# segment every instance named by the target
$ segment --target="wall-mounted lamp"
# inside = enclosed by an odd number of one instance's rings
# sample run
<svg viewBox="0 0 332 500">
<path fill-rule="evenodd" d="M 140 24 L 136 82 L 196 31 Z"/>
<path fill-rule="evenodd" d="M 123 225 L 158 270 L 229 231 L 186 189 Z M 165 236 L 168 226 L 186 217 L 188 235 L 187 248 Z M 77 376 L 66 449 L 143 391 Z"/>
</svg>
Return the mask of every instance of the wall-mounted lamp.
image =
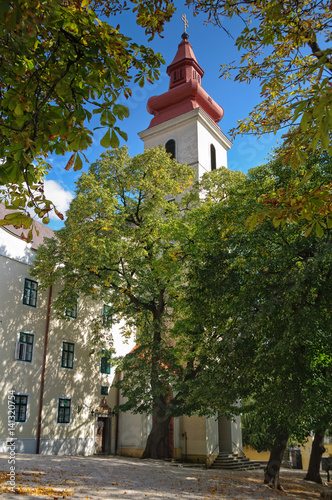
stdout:
<svg viewBox="0 0 332 500">
<path fill-rule="evenodd" d="M 91 408 L 87 405 L 83 403 L 83 404 L 78 406 L 77 409 L 77 413 L 80 414 L 80 413 L 83 409 L 84 408 L 88 409 L 89 411 L 90 409 Z"/>
</svg>

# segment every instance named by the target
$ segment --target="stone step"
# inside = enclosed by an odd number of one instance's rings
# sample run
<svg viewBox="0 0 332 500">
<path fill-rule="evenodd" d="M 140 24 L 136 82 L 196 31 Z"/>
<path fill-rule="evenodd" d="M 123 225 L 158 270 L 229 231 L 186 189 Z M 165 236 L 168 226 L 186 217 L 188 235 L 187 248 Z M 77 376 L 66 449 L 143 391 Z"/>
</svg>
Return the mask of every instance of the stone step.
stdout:
<svg viewBox="0 0 332 500">
<path fill-rule="evenodd" d="M 239 455 L 235 453 L 220 452 L 211 466 L 211 468 L 216 469 L 241 470 L 248 470 L 259 469 L 263 466 L 258 462 L 252 461 L 243 455 Z"/>
<path fill-rule="evenodd" d="M 242 463 L 244 464 L 250 462 L 249 459 L 238 459 L 234 461 L 235 460 L 223 459 L 217 459 L 213 462 L 219 464 L 227 464 L 238 463 Z"/>
</svg>

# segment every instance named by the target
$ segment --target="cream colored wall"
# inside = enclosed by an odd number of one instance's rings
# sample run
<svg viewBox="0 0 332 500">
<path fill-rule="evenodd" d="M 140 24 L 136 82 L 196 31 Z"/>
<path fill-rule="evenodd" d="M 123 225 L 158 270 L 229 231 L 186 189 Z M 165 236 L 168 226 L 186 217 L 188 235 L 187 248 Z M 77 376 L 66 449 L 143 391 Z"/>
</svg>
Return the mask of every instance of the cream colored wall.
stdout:
<svg viewBox="0 0 332 500">
<path fill-rule="evenodd" d="M 312 445 L 312 437 L 309 437 L 307 441 L 302 445 L 300 447 L 302 458 L 302 466 L 304 470 L 307 470 L 309 466 L 310 457 Z M 324 456 L 332 455 L 332 444 L 324 444 L 324 446 L 326 450 L 324 454 Z"/>
<path fill-rule="evenodd" d="M 41 453 L 92 453 L 94 449 L 97 416 L 90 414 L 102 401 L 101 386 L 111 386 L 115 373 L 113 366 L 110 375 L 100 373 L 100 357 L 95 354 L 90 356 L 91 344 L 89 335 L 92 318 L 96 315 L 101 316 L 103 305 L 87 299 L 79 298 L 77 318 L 59 319 L 51 310 L 46 362 L 40 449 Z M 15 436 L 18 440 L 16 451 L 35 452 L 36 444 L 42 368 L 43 359 L 48 297 L 48 291 L 42 292 L 38 291 L 37 308 L 22 304 L 24 278 L 28 277 L 35 254 L 24 241 L 0 229 L 0 361 L 2 370 L 0 403 L 0 449 L 6 452 L 6 440 L 9 436 L 7 421 L 7 395 L 9 390 L 28 395 L 27 422 L 15 424 Z M 34 333 L 33 357 L 31 363 L 15 360 L 15 346 L 20 332 Z M 133 339 L 127 344 L 123 344 L 120 330 L 122 325 L 114 325 L 111 329 L 104 330 L 105 336 L 114 337 L 117 355 L 128 352 L 134 344 Z M 59 397 L 71 398 L 71 418 L 69 424 L 57 424 L 58 402 Z M 74 369 L 61 368 L 61 358 L 63 341 L 75 343 Z M 53 289 L 52 300 L 62 289 L 56 285 Z M 115 403 L 109 395 L 108 400 L 109 406 L 113 407 Z M 114 441 L 114 428 L 113 424 L 112 431 Z"/>
<path fill-rule="evenodd" d="M 302 466 L 303 470 L 307 470 L 309 465 L 310 456 L 312 444 L 312 438 L 308 438 L 308 439 L 304 444 L 300 446 L 302 461 Z M 243 450 L 246 456 L 252 460 L 263 461 L 269 461 L 270 451 L 263 452 L 259 452 L 249 447 L 244 446 Z M 326 451 L 323 456 L 330 454 L 332 455 L 332 445 L 325 444 Z"/>
<path fill-rule="evenodd" d="M 111 375 L 100 375 L 100 360 L 97 355 L 90 355 L 91 348 L 89 340 L 90 323 L 92 319 L 94 310 L 86 299 L 79 298 L 77 318 L 61 319 L 56 318 L 55 313 L 51 311 L 49 335 L 46 363 L 45 380 L 45 386 L 42 421 L 43 421 L 42 438 L 51 439 L 60 437 L 81 438 L 94 436 L 94 417 L 90 414 L 89 410 L 97 407 L 101 399 L 101 385 L 111 385 Z M 71 424 L 57 424 L 58 401 L 59 397 L 71 398 Z M 74 365 L 73 369 L 61 367 L 61 360 L 63 341 L 74 343 Z M 60 292 L 60 287 L 54 287 L 53 291 L 54 297 Z M 80 407 L 84 408 L 78 413 Z"/>
<path fill-rule="evenodd" d="M 152 426 L 152 417 L 145 414 L 134 414 L 128 411 L 129 412 L 120 412 L 118 418 L 118 450 L 119 454 L 124 454 L 130 456 L 140 456 L 145 447 L 147 438 Z M 126 400 L 121 393 L 117 394 L 117 388 L 112 388 L 112 394 L 111 396 L 115 401 L 118 397 L 119 404 L 124 404 Z M 132 450 L 136 450 L 134 454 L 133 454 Z M 120 377 L 124 377 L 122 373 Z"/>
<path fill-rule="evenodd" d="M 305 471 L 306 470 L 308 469 L 311 451 L 312 444 L 312 440 L 310 437 L 304 444 L 300 446 L 301 453 L 302 459 L 302 467 Z"/>
<path fill-rule="evenodd" d="M 183 415 L 180 419 L 180 444 L 182 451 L 182 456 L 190 461 L 204 461 L 206 457 L 206 426 L 205 417 L 193 416 L 189 417 Z M 186 439 L 184 435 L 186 432 Z"/>
<path fill-rule="evenodd" d="M 206 417 L 205 421 L 206 431 L 206 453 L 209 457 L 210 454 L 218 455 L 219 451 L 219 443 L 218 420 L 218 416 L 217 414 L 213 417 Z"/>
<path fill-rule="evenodd" d="M 231 431 L 232 443 L 233 453 L 237 453 L 241 451 L 243 447 L 242 442 L 241 418 L 240 416 L 239 416 L 234 416 L 231 422 Z"/>
<path fill-rule="evenodd" d="M 325 454 L 328 454 L 332 456 L 332 444 L 324 444 L 324 445 L 326 449 Z"/>
<path fill-rule="evenodd" d="M 269 459 L 270 453 L 269 451 L 263 452 L 258 452 L 250 447 L 246 446 L 243 447 L 243 452 L 245 453 L 246 457 L 250 459 L 250 460 L 259 461 L 268 461 Z"/>
<path fill-rule="evenodd" d="M 115 406 L 116 400 L 111 388 L 115 375 L 115 367 L 111 365 L 111 374 L 104 374 L 100 373 L 100 357 L 96 354 L 91 355 L 90 333 L 93 319 L 102 315 L 103 305 L 81 296 L 78 300 L 78 311 L 76 319 L 72 318 L 65 320 L 57 318 L 55 313 L 51 311 L 48 351 L 45 378 L 45 392 L 44 396 L 42 440 L 49 443 L 51 439 L 59 439 L 63 438 L 75 440 L 80 451 L 86 441 L 88 449 L 92 452 L 90 439 L 95 439 L 97 415 L 91 415 L 91 410 L 95 411 L 104 397 L 101 393 L 101 386 L 109 386 L 109 395 L 105 398 L 110 408 Z M 71 398 L 72 406 L 71 421 L 69 425 L 57 423 L 57 406 L 59 397 Z M 111 328 L 103 331 L 105 338 L 109 337 L 110 341 L 114 336 L 116 355 L 126 352 L 132 348 L 133 342 L 123 345 L 120 329 L 121 325 L 115 325 Z M 71 342 L 75 343 L 74 368 L 70 369 L 61 367 L 62 342 Z M 115 418 L 112 422 L 112 449 L 114 449 L 115 433 Z M 61 287 L 54 287 L 54 296 L 61 291 Z M 52 383 L 55 379 L 57 383 Z"/>
<path fill-rule="evenodd" d="M 25 394 L 29 395 L 28 406 L 28 419 L 26 423 L 15 426 L 15 438 L 20 439 L 28 439 L 32 440 L 29 444 L 32 451 L 37 433 L 37 425 L 40 391 L 40 382 L 46 321 L 47 292 L 38 292 L 37 307 L 25 306 L 22 301 L 23 297 L 24 279 L 29 277 L 30 265 L 15 260 L 17 257 L 22 258 L 27 262 L 32 262 L 33 253 L 27 244 L 0 229 L 0 278 L 1 282 L 0 291 L 0 354 L 1 376 L 0 413 L 0 439 L 4 440 L 9 437 L 7 412 L 8 406 L 8 391 L 12 390 L 19 394 Z M 32 362 L 19 361 L 15 359 L 15 346 L 21 332 L 34 334 L 34 341 Z M 11 240 L 17 240 L 16 248 Z"/>
</svg>

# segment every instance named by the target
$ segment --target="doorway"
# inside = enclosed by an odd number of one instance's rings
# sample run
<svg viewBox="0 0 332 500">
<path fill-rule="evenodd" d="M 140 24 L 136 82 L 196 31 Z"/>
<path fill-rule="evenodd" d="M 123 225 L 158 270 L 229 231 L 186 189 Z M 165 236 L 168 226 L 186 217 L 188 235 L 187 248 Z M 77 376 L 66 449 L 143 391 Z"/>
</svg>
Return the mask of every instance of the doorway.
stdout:
<svg viewBox="0 0 332 500">
<path fill-rule="evenodd" d="M 97 420 L 96 444 L 96 453 L 98 454 L 107 453 L 111 453 L 111 417 L 98 417 Z"/>
</svg>

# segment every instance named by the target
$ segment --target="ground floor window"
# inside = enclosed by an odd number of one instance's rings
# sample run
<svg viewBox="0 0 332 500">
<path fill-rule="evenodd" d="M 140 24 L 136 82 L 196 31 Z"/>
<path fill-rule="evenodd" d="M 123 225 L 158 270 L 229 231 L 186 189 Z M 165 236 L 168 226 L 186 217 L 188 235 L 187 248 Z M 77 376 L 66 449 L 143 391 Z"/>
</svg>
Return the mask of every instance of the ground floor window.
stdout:
<svg viewBox="0 0 332 500">
<path fill-rule="evenodd" d="M 57 422 L 60 423 L 70 423 L 71 407 L 71 399 L 67 398 L 59 398 L 58 407 L 58 413 Z"/>
<path fill-rule="evenodd" d="M 28 396 L 26 395 L 19 395 L 15 394 L 15 422 L 26 422 L 27 418 L 27 410 Z"/>
</svg>

